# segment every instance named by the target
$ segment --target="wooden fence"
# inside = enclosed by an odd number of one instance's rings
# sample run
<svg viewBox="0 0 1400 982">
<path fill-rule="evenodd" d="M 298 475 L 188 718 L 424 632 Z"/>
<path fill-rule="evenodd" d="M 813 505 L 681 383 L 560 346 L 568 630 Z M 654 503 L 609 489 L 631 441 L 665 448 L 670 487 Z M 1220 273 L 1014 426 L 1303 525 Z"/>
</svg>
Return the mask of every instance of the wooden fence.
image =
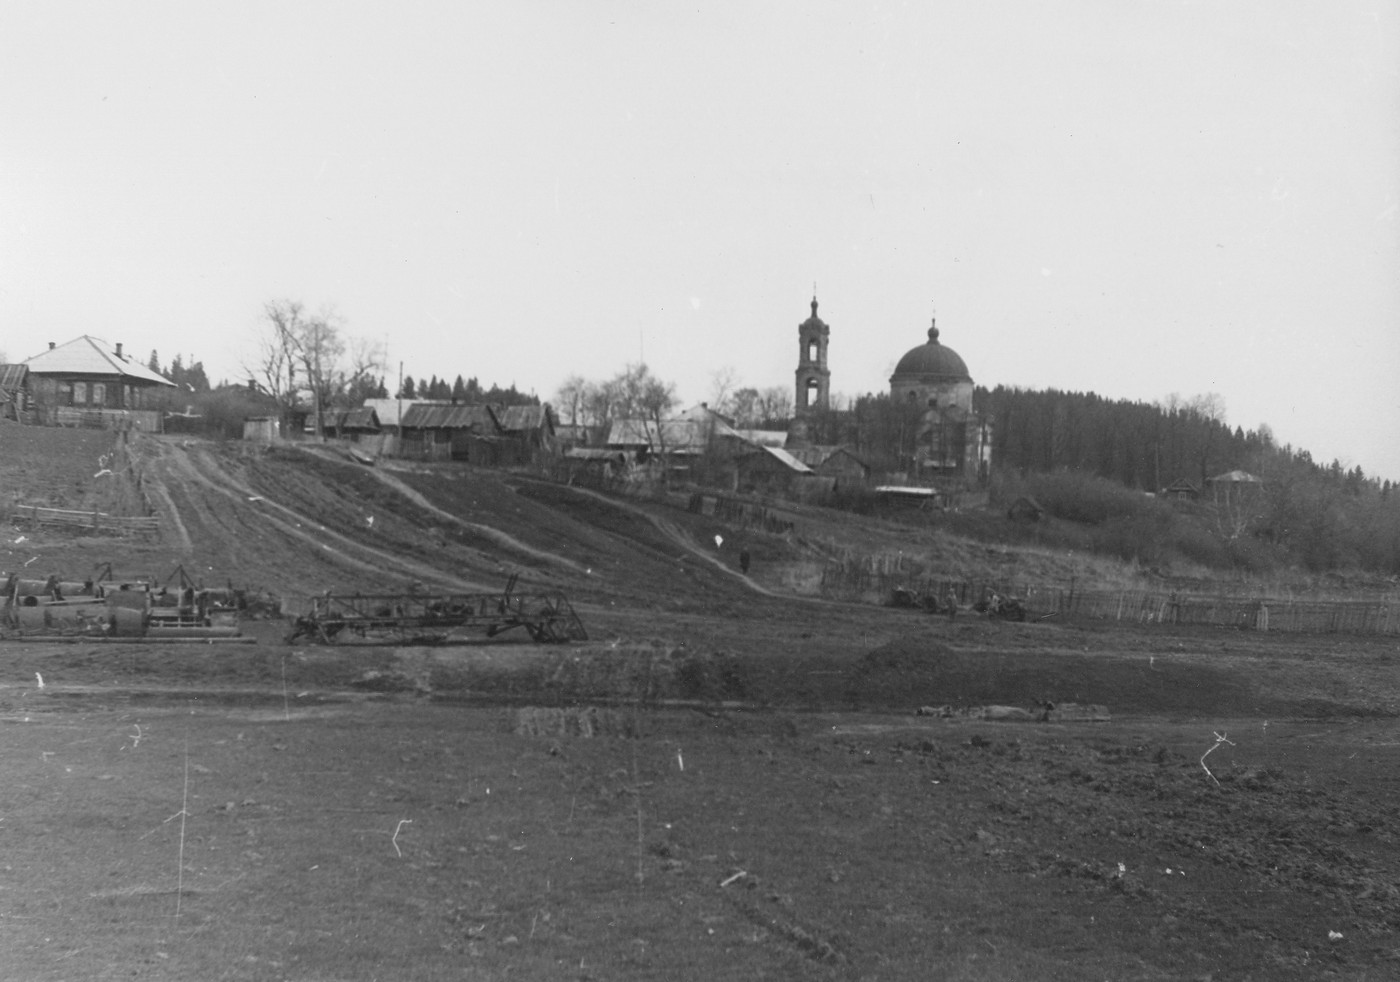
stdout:
<svg viewBox="0 0 1400 982">
<path fill-rule="evenodd" d="M 122 534 L 153 534 L 159 532 L 159 518 L 155 516 L 116 516 L 97 511 L 84 511 L 50 508 L 31 505 L 14 505 L 12 511 L 12 521 L 27 521 L 42 527 L 64 528 L 72 531 L 115 532 Z"/>
<path fill-rule="evenodd" d="M 1256 597 L 1252 598 L 1198 594 L 1165 594 L 1143 591 L 1086 591 L 1054 590 L 1040 592 L 1034 607 L 1042 613 L 1077 618 L 1151 623 L 1226 626 L 1253 630 L 1322 633 L 1400 634 L 1400 601 L 1380 599 L 1346 601 Z"/>
<path fill-rule="evenodd" d="M 1087 590 L 995 580 L 958 580 L 925 576 L 906 557 L 883 555 L 828 562 L 822 573 L 821 594 L 851 600 L 878 598 L 887 603 L 897 588 L 940 599 L 952 592 L 962 605 L 971 605 L 993 592 L 1022 600 L 1030 619 L 1093 620 L 1148 624 L 1195 625 L 1266 631 L 1400 635 L 1400 596 L 1347 601 L 1134 590 Z"/>
</svg>

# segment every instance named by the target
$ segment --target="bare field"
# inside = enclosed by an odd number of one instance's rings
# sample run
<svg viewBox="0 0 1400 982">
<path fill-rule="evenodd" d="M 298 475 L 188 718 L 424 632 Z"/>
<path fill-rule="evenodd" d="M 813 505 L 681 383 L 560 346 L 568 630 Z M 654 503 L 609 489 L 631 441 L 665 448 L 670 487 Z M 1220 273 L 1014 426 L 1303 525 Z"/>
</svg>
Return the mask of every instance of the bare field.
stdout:
<svg viewBox="0 0 1400 982">
<path fill-rule="evenodd" d="M 974 979 L 1385 979 L 1400 976 L 1400 706 L 1394 642 L 1368 638 L 986 622 L 784 596 L 779 586 L 831 529 L 783 537 L 723 526 L 697 515 L 469 469 L 381 472 L 320 455 L 146 439 L 139 448 L 146 489 L 165 519 L 160 543 L 54 537 L 0 542 L 0 567 L 40 554 L 46 567 L 79 572 L 105 560 L 125 574 L 185 568 L 291 598 L 327 589 L 498 589 L 506 574 L 567 592 L 591 633 L 586 645 L 546 646 L 496 641 L 450 648 L 284 646 L 280 621 L 245 622 L 252 646 L 0 642 L 0 727 L 5 735 L 0 976 L 30 979 Z M 1113 715 L 1106 723 L 1005 722 L 914 715 L 921 706 L 1044 705 L 1101 702 Z M 736 570 L 740 543 L 756 557 L 752 579 Z"/>
</svg>

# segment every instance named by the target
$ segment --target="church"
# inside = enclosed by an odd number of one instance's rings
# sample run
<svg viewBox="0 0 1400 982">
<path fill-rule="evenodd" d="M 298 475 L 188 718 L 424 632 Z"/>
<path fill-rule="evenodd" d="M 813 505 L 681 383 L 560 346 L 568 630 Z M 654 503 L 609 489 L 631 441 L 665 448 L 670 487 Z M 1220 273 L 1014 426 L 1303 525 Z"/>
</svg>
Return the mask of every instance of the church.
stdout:
<svg viewBox="0 0 1400 982">
<path fill-rule="evenodd" d="M 986 483 L 991 467 L 991 419 L 973 410 L 974 382 L 961 355 L 940 341 L 940 332 L 934 321 L 928 329 L 926 342 L 908 350 L 898 361 L 890 381 L 890 401 L 896 412 L 908 415 L 911 432 L 909 442 L 900 447 L 899 455 L 907 464 L 914 483 L 969 486 Z M 788 435 L 788 445 L 799 448 L 807 444 L 808 421 L 816 414 L 830 413 L 830 368 L 828 362 L 830 327 L 818 315 L 818 301 L 812 298 L 810 317 L 798 325 L 799 354 L 795 377 L 794 421 Z"/>
</svg>

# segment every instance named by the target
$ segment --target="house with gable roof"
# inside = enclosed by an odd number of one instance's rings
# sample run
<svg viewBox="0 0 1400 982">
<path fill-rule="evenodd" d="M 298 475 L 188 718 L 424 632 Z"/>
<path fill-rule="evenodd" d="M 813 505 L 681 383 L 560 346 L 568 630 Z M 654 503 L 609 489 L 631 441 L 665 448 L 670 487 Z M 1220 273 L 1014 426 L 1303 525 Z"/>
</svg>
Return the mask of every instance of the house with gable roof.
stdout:
<svg viewBox="0 0 1400 982">
<path fill-rule="evenodd" d="M 27 411 L 35 422 L 52 425 L 110 427 L 115 428 L 129 426 L 151 432 L 161 432 L 163 414 L 156 398 L 157 393 L 174 387 L 173 383 L 124 353 L 122 342 L 114 346 L 88 334 L 61 345 L 50 342 L 49 349 L 26 360 L 24 381 Z"/>
</svg>

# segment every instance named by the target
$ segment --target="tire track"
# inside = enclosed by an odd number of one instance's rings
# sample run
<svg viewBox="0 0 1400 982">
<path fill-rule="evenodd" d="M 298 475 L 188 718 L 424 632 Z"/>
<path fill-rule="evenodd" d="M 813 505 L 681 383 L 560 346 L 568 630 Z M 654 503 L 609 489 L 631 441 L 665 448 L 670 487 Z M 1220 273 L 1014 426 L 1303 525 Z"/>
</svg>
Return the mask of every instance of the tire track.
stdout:
<svg viewBox="0 0 1400 982">
<path fill-rule="evenodd" d="M 365 469 L 365 473 L 380 481 L 413 504 L 444 520 L 484 537 L 507 549 L 538 560 L 564 567 L 576 573 L 585 574 L 587 569 L 581 564 L 562 556 L 529 545 L 499 529 L 466 520 L 435 505 L 423 495 L 402 480 L 378 467 Z"/>
<path fill-rule="evenodd" d="M 389 572 L 459 590 L 478 591 L 487 589 L 481 584 L 448 574 L 428 564 L 417 562 L 354 540 L 263 494 L 257 494 L 202 446 L 177 447 L 165 442 L 161 447 L 161 456 L 169 477 L 180 483 L 198 521 L 194 527 L 213 528 L 227 524 L 213 517 L 226 511 L 224 507 L 203 507 L 200 500 L 211 496 L 231 503 L 240 521 L 255 515 L 256 522 L 277 532 L 283 537 L 313 547 L 316 557 L 337 566 L 368 574 L 380 581 Z M 250 499 L 256 499 L 261 508 L 250 507 Z"/>
</svg>

